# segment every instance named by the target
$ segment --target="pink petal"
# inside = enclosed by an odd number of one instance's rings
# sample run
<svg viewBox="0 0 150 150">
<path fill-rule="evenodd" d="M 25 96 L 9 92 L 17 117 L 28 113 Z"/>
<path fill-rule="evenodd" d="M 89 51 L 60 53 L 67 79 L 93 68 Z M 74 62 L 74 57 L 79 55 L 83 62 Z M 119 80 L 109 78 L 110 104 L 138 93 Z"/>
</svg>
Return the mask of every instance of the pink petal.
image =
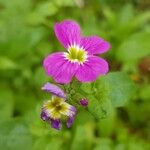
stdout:
<svg viewBox="0 0 150 150">
<path fill-rule="evenodd" d="M 58 53 L 54 53 L 45 58 L 43 65 L 47 74 L 55 79 L 56 82 L 61 83 L 63 84 L 68 83 L 70 82 L 75 73 L 78 68 L 78 64 L 72 63 L 68 62 L 70 61 L 65 60 L 64 55 L 63 57 L 64 53 L 62 52 L 56 52 Z"/>
<path fill-rule="evenodd" d="M 69 20 L 65 20 L 65 21 L 58 23 L 55 24 L 54 29 L 56 36 L 58 39 L 62 44 L 62 46 L 63 44 L 65 48 L 69 48 L 67 47 L 75 43 L 76 44 L 78 45 L 79 44 L 81 39 L 80 36 L 80 27 L 76 22 Z"/>
<path fill-rule="evenodd" d="M 108 67 L 108 63 L 103 59 L 96 56 L 89 56 L 88 61 L 86 62 L 82 65 L 80 67 L 76 73 L 76 75 L 75 75 L 78 80 L 82 82 L 91 82 L 97 79 L 99 77 L 97 76 L 103 75 L 107 73 L 109 69 Z"/>
<path fill-rule="evenodd" d="M 105 52 L 109 50 L 111 46 L 110 45 L 108 42 L 99 37 L 95 36 L 91 36 L 89 37 L 85 37 L 81 39 L 81 46 L 87 51 L 88 51 L 89 54 L 100 54 Z"/>
</svg>

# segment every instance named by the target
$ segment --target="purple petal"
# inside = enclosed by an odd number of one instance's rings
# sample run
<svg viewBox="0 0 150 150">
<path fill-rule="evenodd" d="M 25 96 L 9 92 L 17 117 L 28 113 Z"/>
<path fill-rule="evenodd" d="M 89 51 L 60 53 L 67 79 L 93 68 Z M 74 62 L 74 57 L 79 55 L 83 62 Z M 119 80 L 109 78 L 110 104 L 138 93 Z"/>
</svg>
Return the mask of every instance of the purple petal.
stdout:
<svg viewBox="0 0 150 150">
<path fill-rule="evenodd" d="M 74 115 L 75 115 L 77 111 L 75 107 L 71 105 L 70 106 L 70 112 L 71 110 Z"/>
<path fill-rule="evenodd" d="M 72 117 L 68 117 L 67 123 L 66 123 L 68 128 L 70 128 L 72 125 L 74 121 L 74 116 L 70 116 Z"/>
<path fill-rule="evenodd" d="M 100 54 L 105 52 L 109 50 L 111 46 L 110 45 L 108 42 L 99 37 L 95 36 L 91 36 L 89 37 L 85 37 L 81 39 L 81 46 L 87 51 L 88 51 L 89 54 Z"/>
<path fill-rule="evenodd" d="M 86 99 L 82 99 L 79 101 L 80 105 L 85 106 L 89 105 L 88 104 L 88 100 Z"/>
<path fill-rule="evenodd" d="M 55 129 L 60 130 L 61 128 L 61 124 L 60 120 L 57 120 L 51 119 L 51 127 Z"/>
<path fill-rule="evenodd" d="M 75 43 L 76 44 L 80 44 L 80 39 L 81 41 L 80 34 L 80 26 L 74 21 L 69 20 L 65 20 L 65 21 L 58 23 L 56 23 L 54 28 L 56 36 L 60 42 L 64 45 L 65 48 L 67 48 L 71 45 Z"/>
<path fill-rule="evenodd" d="M 54 53 L 45 58 L 44 63 L 43 65 L 45 69 L 47 74 L 50 76 L 52 76 L 55 80 L 57 82 L 62 84 L 69 83 L 74 75 L 79 66 L 77 63 L 71 63 L 67 60 L 65 60 L 64 53 L 58 52 L 59 53 Z"/>
<path fill-rule="evenodd" d="M 50 118 L 48 114 L 43 110 L 42 109 L 41 115 L 41 119 L 44 121 L 48 121 Z"/>
<path fill-rule="evenodd" d="M 55 85 L 47 82 L 42 88 L 42 90 L 44 90 L 48 92 L 52 93 L 52 94 L 62 98 L 66 98 L 66 95 L 62 89 Z"/>
<path fill-rule="evenodd" d="M 82 82 L 91 82 L 97 79 L 99 77 L 97 76 L 103 75 L 107 73 L 109 68 L 108 67 L 108 63 L 103 59 L 96 56 L 89 56 L 88 59 L 89 60 L 82 65 L 80 67 L 76 73 L 76 75 L 75 75 L 78 80 Z"/>
</svg>

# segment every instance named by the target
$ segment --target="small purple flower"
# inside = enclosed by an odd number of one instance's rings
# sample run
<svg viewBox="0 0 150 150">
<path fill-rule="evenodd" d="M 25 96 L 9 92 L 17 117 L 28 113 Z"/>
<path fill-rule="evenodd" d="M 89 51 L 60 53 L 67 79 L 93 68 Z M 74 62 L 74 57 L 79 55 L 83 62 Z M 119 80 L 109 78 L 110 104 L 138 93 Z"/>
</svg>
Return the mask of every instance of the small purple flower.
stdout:
<svg viewBox="0 0 150 150">
<path fill-rule="evenodd" d="M 76 108 L 73 106 L 65 102 L 65 99 L 61 98 L 62 97 L 52 96 L 52 99 L 48 101 L 45 102 L 42 108 L 41 117 L 41 118 L 43 121 L 47 121 L 51 123 L 51 127 L 57 129 L 57 130 L 61 129 L 61 117 L 66 116 L 67 118 L 67 127 L 70 128 L 73 123 L 75 115 L 76 115 Z"/>
<path fill-rule="evenodd" d="M 76 22 L 69 20 L 65 20 L 65 21 L 58 23 L 56 23 L 54 28 L 56 36 L 61 43 L 66 49 L 68 51 L 64 52 L 58 52 L 51 54 L 45 58 L 43 65 L 47 74 L 55 79 L 56 82 L 64 84 L 69 83 L 74 76 L 80 81 L 83 82 L 90 82 L 95 80 L 99 77 L 97 76 L 103 75 L 107 73 L 109 69 L 108 64 L 105 60 L 99 57 L 95 56 L 95 55 L 104 53 L 110 49 L 110 45 L 108 42 L 97 36 L 95 36 L 83 37 L 81 34 L 80 27 Z"/>
<path fill-rule="evenodd" d="M 88 100 L 86 99 L 82 99 L 79 101 L 80 105 L 85 106 L 89 105 L 88 104 Z"/>
<path fill-rule="evenodd" d="M 62 98 L 66 98 L 66 95 L 62 89 L 55 85 L 48 82 L 42 87 L 42 90 L 44 90 L 48 92 L 52 93 L 52 94 Z"/>
</svg>

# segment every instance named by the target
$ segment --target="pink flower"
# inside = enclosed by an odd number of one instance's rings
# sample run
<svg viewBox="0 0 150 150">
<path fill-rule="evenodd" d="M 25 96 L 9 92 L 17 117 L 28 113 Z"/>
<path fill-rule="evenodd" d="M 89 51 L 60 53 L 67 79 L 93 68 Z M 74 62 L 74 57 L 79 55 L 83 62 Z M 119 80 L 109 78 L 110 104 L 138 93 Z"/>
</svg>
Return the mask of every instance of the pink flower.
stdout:
<svg viewBox="0 0 150 150">
<path fill-rule="evenodd" d="M 68 51 L 64 52 L 58 52 L 51 54 L 45 58 L 43 65 L 45 69 L 47 74 L 55 79 L 56 82 L 64 84 L 69 83 L 74 75 L 79 81 L 84 82 L 90 82 L 95 80 L 101 75 L 103 75 L 107 73 L 109 69 L 108 67 L 108 63 L 103 59 L 97 56 L 94 55 L 99 54 L 101 54 L 109 50 L 110 46 L 110 44 L 101 38 L 97 36 L 82 37 L 81 34 L 80 30 L 80 26 L 75 22 L 70 20 L 65 20 L 65 21 L 58 23 L 56 23 L 54 28 L 56 36 L 61 43 L 66 49 Z"/>
</svg>

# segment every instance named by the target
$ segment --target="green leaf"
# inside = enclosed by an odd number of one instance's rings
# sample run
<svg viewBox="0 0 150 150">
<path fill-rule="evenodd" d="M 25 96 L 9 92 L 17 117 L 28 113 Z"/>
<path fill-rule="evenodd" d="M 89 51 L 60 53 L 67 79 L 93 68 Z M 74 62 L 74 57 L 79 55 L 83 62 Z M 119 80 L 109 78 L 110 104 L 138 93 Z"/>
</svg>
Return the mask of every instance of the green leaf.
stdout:
<svg viewBox="0 0 150 150">
<path fill-rule="evenodd" d="M 16 120 L 12 120 L 14 121 L 3 122 L 5 123 L 0 123 L 0 129 L 1 127 L 0 134 L 0 144 L 1 150 L 31 150 L 32 144 L 32 137 L 24 123 L 21 122 Z"/>
<path fill-rule="evenodd" d="M 76 129 L 76 130 L 71 146 L 71 148 L 69 149 L 74 150 L 81 150 L 85 149 L 87 150 L 91 150 L 92 143 L 93 139 L 93 128 L 92 128 L 89 126 L 78 126 Z"/>
<path fill-rule="evenodd" d="M 141 58 L 142 58 L 150 54 L 150 46 L 149 41 L 150 37 L 150 33 L 146 32 L 140 32 L 142 33 L 137 33 L 133 35 L 124 42 L 123 43 L 118 50 L 117 55 L 117 59 L 121 61 L 122 62 L 135 62 Z"/>
<path fill-rule="evenodd" d="M 107 137 L 112 135 L 113 134 L 117 124 L 116 109 L 115 108 L 111 110 L 111 114 L 106 118 L 105 119 L 101 119 L 98 124 L 98 129 L 99 133 L 98 131 L 99 135 L 101 135 L 103 137 Z"/>
<path fill-rule="evenodd" d="M 21 92 L 18 92 L 16 96 L 15 94 L 15 110 L 20 114 L 25 114 L 30 110 L 35 109 L 36 104 L 35 106 L 36 102 L 37 104 L 37 99 L 33 93 L 29 93 L 29 92 L 25 94 L 27 95 L 25 97 L 24 94 L 26 93 Z"/>
<path fill-rule="evenodd" d="M 109 86 L 106 82 L 106 85 L 103 81 L 103 83 L 99 80 L 96 81 L 92 83 L 83 83 L 77 90 L 77 92 L 81 94 L 82 95 L 81 98 L 87 98 L 89 102 L 88 109 L 87 109 L 91 115 L 92 115 L 97 119 L 105 118 L 111 111 L 112 107 L 111 100 L 110 101 L 108 94 Z"/>
<path fill-rule="evenodd" d="M 49 78 L 45 73 L 44 69 L 42 67 L 38 67 L 40 68 L 36 68 L 38 69 L 36 70 L 34 75 L 33 80 L 36 85 L 40 87 L 44 85 L 43 84 L 47 82 L 49 79 Z"/>
<path fill-rule="evenodd" d="M 88 107 L 88 111 L 97 119 L 101 119 L 104 118 L 110 114 L 112 107 L 111 101 L 106 97 L 102 97 L 104 96 L 97 98 L 96 98 L 92 96 L 87 96 L 89 103 Z"/>
<path fill-rule="evenodd" d="M 125 73 L 119 72 L 113 72 L 115 73 L 110 73 L 106 75 L 99 78 L 99 79 L 92 83 L 83 83 L 80 88 L 77 89 L 77 93 L 78 91 L 82 96 L 81 97 L 87 98 L 89 102 L 88 109 L 88 110 L 95 118 L 99 119 L 104 118 L 110 114 L 112 110 L 112 106 L 117 107 L 119 107 L 125 105 L 132 97 L 134 93 L 135 89 L 134 90 L 134 85 L 130 79 Z"/>
<path fill-rule="evenodd" d="M 141 12 L 140 14 L 134 17 L 131 23 L 131 25 L 134 27 L 132 28 L 136 28 L 140 26 L 144 26 L 144 24 L 146 24 L 150 19 L 150 11 L 149 10 L 147 11 Z"/>
<path fill-rule="evenodd" d="M 0 70 L 12 69 L 16 69 L 17 67 L 17 65 L 10 59 L 9 58 L 0 56 Z"/>
<path fill-rule="evenodd" d="M 93 149 L 96 150 L 112 150 L 112 141 L 108 138 L 104 139 L 106 138 L 101 138 L 99 141 L 98 145 Z"/>
<path fill-rule="evenodd" d="M 1 118 L 0 120 L 1 122 L 7 120 L 11 118 L 13 114 L 14 106 L 13 94 L 11 90 L 8 88 L 4 87 L 0 87 L 0 118 Z"/>
<path fill-rule="evenodd" d="M 41 137 L 43 138 L 38 138 L 35 142 L 33 148 L 33 150 L 51 150 L 49 149 L 58 150 L 62 150 L 62 140 L 58 138 L 52 137 L 54 138 L 46 137 Z"/>
<path fill-rule="evenodd" d="M 132 5 L 130 4 L 126 4 L 128 5 L 123 6 L 123 8 L 121 8 L 121 10 L 119 14 L 119 21 L 118 22 L 120 26 L 124 26 L 128 24 L 128 22 L 129 24 L 132 19 L 133 19 L 134 15 L 134 10 Z"/>
<path fill-rule="evenodd" d="M 142 86 L 139 92 L 140 92 L 140 98 L 144 100 L 150 100 L 150 85 L 146 85 Z"/>
<path fill-rule="evenodd" d="M 35 10 L 31 13 L 29 15 L 27 19 L 27 20 L 30 24 L 35 25 L 42 23 L 44 23 L 47 16 L 51 16 L 55 14 L 58 10 L 58 9 L 53 2 L 48 1 L 44 2 L 42 4 L 42 2 L 38 5 L 37 5 Z"/>
<path fill-rule="evenodd" d="M 75 4 L 75 2 L 71 0 L 64 0 L 66 1 L 58 0 L 54 0 L 54 3 L 58 6 L 60 7 L 65 6 L 74 6 Z"/>
<path fill-rule="evenodd" d="M 104 76 L 101 78 L 100 79 L 100 84 L 107 84 L 109 89 L 109 90 L 105 91 L 107 92 L 106 95 L 110 97 L 109 98 L 111 101 L 113 106 L 117 107 L 125 105 L 132 97 L 135 91 L 135 88 L 133 83 L 127 74 L 126 74 L 122 72 L 115 72 L 111 73 L 107 74 L 109 75 Z"/>
<path fill-rule="evenodd" d="M 84 125 L 92 123 L 96 120 L 95 119 L 91 114 L 86 111 L 86 109 L 83 109 L 79 110 L 78 108 L 78 116 L 77 114 L 74 122 L 74 125 L 72 126 L 78 126 L 80 123 L 80 125 Z"/>
<path fill-rule="evenodd" d="M 108 22 L 111 26 L 115 26 L 117 19 L 117 18 L 114 12 L 108 7 L 104 7 L 102 11 L 103 11 L 103 13 L 106 18 Z"/>
</svg>

